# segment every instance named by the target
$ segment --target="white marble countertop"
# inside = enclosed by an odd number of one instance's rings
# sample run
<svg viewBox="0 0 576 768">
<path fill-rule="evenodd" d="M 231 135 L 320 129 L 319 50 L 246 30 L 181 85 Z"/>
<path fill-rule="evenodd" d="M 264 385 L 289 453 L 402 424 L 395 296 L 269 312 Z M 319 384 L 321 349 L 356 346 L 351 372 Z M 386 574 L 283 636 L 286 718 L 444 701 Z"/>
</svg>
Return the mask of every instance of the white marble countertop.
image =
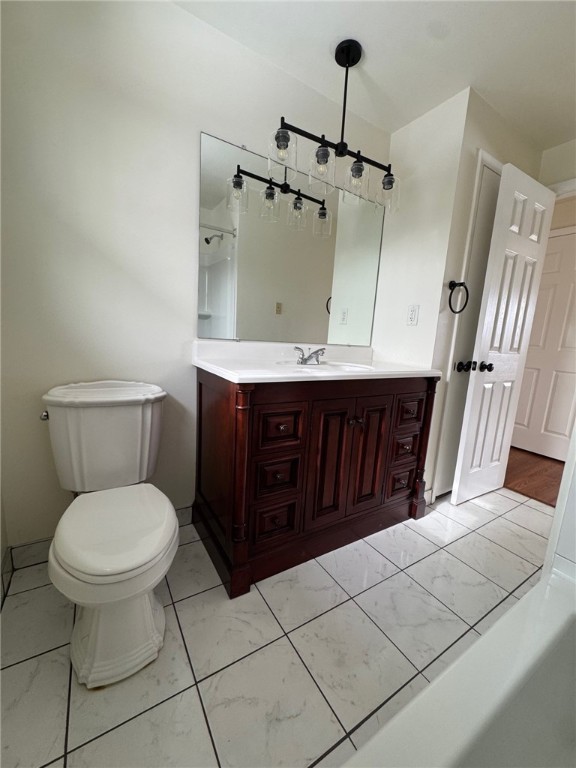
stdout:
<svg viewBox="0 0 576 768">
<path fill-rule="evenodd" d="M 374 361 L 370 364 L 341 360 L 322 359 L 320 364 L 297 365 L 296 360 L 282 359 L 277 360 L 229 358 L 206 358 L 196 357 L 192 360 L 195 366 L 235 383 L 291 382 L 298 381 L 374 379 L 441 376 L 441 372 L 435 369 L 414 367 L 396 363 L 381 361 Z"/>
</svg>

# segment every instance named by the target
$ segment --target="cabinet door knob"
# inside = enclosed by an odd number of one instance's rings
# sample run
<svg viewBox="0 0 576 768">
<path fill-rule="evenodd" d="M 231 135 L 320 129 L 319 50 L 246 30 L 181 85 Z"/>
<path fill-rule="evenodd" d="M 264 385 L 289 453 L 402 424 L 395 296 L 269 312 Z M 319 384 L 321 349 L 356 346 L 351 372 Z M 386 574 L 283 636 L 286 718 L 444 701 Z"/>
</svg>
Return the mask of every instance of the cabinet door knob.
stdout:
<svg viewBox="0 0 576 768">
<path fill-rule="evenodd" d="M 411 417 L 415 417 L 416 415 L 416 410 L 414 409 L 407 409 L 406 412 L 406 416 Z"/>
<path fill-rule="evenodd" d="M 398 479 L 397 481 L 396 479 L 395 486 L 397 488 L 406 488 L 408 484 L 409 483 L 405 480 Z"/>
<path fill-rule="evenodd" d="M 282 433 L 286 433 L 287 432 L 289 428 L 287 424 L 279 424 L 277 428 L 278 428 L 278 431 Z"/>
<path fill-rule="evenodd" d="M 273 478 L 274 480 L 279 481 L 284 480 L 284 474 L 280 472 L 276 472 L 275 474 L 274 472 Z"/>
<path fill-rule="evenodd" d="M 412 449 L 412 447 L 410 443 L 405 443 L 401 445 L 402 450 L 406 453 L 410 453 Z"/>
<path fill-rule="evenodd" d="M 278 516 L 274 516 L 271 520 L 273 526 L 277 528 L 280 527 L 280 520 Z"/>
</svg>

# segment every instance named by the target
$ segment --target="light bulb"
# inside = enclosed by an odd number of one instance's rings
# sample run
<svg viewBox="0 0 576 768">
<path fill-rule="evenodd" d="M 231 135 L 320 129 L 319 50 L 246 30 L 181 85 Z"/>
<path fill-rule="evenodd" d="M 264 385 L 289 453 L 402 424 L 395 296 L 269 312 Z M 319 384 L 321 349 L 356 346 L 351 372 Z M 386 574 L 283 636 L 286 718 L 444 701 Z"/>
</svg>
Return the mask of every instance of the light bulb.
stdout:
<svg viewBox="0 0 576 768">
<path fill-rule="evenodd" d="M 356 177 L 352 176 L 351 179 L 350 183 L 352 187 L 357 188 L 361 188 L 362 184 L 362 177 Z"/>
<path fill-rule="evenodd" d="M 288 158 L 288 149 L 280 148 L 277 151 L 277 157 L 281 162 L 285 162 Z"/>
<path fill-rule="evenodd" d="M 232 194 L 235 200 L 240 200 L 242 196 L 242 189 L 236 189 L 235 187 Z"/>
<path fill-rule="evenodd" d="M 328 169 L 326 164 L 317 164 L 316 167 L 316 172 L 319 177 L 324 177 L 327 175 Z"/>
</svg>

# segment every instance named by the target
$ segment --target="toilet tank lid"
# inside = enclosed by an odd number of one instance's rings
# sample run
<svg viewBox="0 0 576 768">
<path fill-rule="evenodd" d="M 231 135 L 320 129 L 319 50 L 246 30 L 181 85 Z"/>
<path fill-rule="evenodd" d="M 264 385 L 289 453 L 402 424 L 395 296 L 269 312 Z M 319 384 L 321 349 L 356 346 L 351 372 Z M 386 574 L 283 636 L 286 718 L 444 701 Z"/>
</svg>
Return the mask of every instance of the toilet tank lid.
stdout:
<svg viewBox="0 0 576 768">
<path fill-rule="evenodd" d="M 42 398 L 44 403 L 55 406 L 78 407 L 105 406 L 139 404 L 160 401 L 166 397 L 166 392 L 156 385 L 140 382 L 112 380 L 104 380 L 100 381 L 75 383 L 53 387 Z"/>
</svg>

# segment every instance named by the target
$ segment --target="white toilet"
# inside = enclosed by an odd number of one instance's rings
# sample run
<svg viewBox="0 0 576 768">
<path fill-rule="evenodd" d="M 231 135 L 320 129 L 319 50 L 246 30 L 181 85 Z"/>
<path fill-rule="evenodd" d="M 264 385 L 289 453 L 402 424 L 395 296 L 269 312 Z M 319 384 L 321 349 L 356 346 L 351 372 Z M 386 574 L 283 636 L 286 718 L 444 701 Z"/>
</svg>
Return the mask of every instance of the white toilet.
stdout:
<svg viewBox="0 0 576 768">
<path fill-rule="evenodd" d="M 163 643 L 165 621 L 164 610 L 152 591 L 169 569 L 178 547 L 178 522 L 173 505 L 156 487 L 143 482 L 153 473 L 158 452 L 162 403 L 166 393 L 158 386 L 138 382 L 99 381 L 54 387 L 44 396 L 54 457 L 61 486 L 79 494 L 65 512 L 58 524 L 49 553 L 48 574 L 56 588 L 78 606 L 71 644 L 71 659 L 79 681 L 89 688 L 110 684 L 134 673 L 156 658 Z"/>
</svg>

